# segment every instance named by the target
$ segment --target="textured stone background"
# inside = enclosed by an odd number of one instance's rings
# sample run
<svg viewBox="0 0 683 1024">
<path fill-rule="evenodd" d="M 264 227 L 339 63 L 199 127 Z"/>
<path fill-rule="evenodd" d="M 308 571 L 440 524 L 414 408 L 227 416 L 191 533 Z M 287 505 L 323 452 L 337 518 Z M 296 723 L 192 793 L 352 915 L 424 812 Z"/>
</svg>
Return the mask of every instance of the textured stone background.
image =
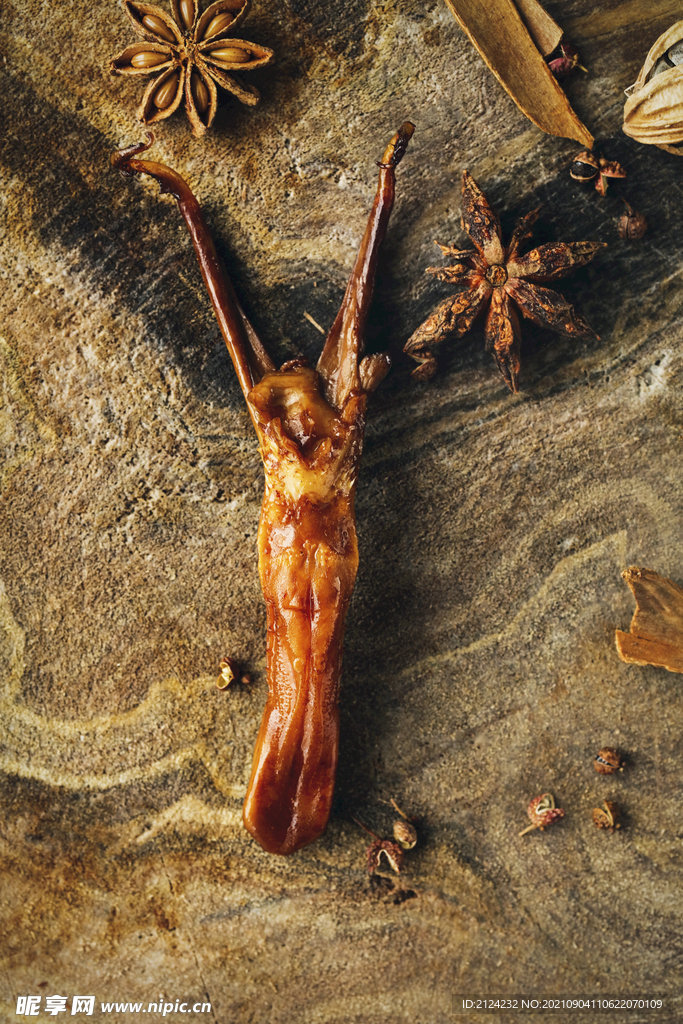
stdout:
<svg viewBox="0 0 683 1024">
<path fill-rule="evenodd" d="M 110 150 L 137 140 L 138 83 L 108 77 L 105 60 L 133 37 L 116 0 L 55 3 L 5 0 L 2 17 L 1 436 L 0 572 L 2 1019 L 13 1019 L 18 994 L 93 994 L 103 1000 L 210 999 L 219 1024 L 447 1022 L 453 994 L 667 996 L 665 1011 L 627 1019 L 672 1022 L 681 1011 L 681 680 L 663 670 L 624 666 L 613 648 L 614 627 L 627 628 L 634 604 L 618 573 L 629 563 L 646 565 L 682 582 L 683 269 L 681 169 L 676 157 L 630 142 L 620 131 L 623 96 L 656 36 L 681 15 L 677 0 L 589 0 L 548 3 L 591 70 L 566 85 L 572 102 L 609 157 L 625 163 L 629 177 L 602 199 L 567 176 L 576 144 L 543 135 L 519 114 L 438 0 L 260 0 L 244 34 L 277 50 L 276 62 L 255 75 L 264 102 L 250 111 L 224 97 L 212 136 L 197 143 L 180 114 L 160 130 L 154 154 L 188 177 L 203 203 L 225 260 L 257 328 L 278 360 L 319 351 L 321 338 L 302 313 L 330 326 L 375 192 L 375 162 L 397 124 L 410 117 L 418 128 L 404 162 L 372 319 L 370 345 L 396 353 L 395 368 L 373 400 L 358 499 L 362 567 L 348 622 L 343 689 L 341 761 L 334 814 L 324 838 L 288 860 L 268 856 L 242 831 L 240 813 L 265 692 L 264 610 L 257 580 L 255 541 L 262 481 L 256 442 L 175 206 L 149 181 L 126 181 L 109 169 Z M 543 202 L 538 240 L 607 240 L 610 248 L 563 286 L 602 339 L 579 344 L 524 325 L 522 395 L 511 397 L 483 348 L 481 327 L 449 348 L 435 383 L 416 387 L 400 348 L 447 289 L 422 273 L 439 258 L 432 239 L 459 240 L 459 177 L 468 166 L 509 226 L 517 215 Z M 390 796 L 420 819 L 420 840 L 400 878 L 368 878 L 356 815 L 385 835 L 391 828 Z M 518 838 L 530 797 L 551 789 L 568 815 L 554 830 Z M 636 245 L 617 240 L 622 194 L 647 215 L 651 232 Z M 626 827 L 612 837 L 593 829 L 590 809 L 607 797 L 624 805 Z M 630 766 L 618 779 L 598 778 L 590 762 L 604 743 L 626 750 Z M 240 659 L 254 681 L 220 693 L 213 684 L 223 653 Z M 131 1021 L 134 1014 L 100 1014 L 94 1020 Z"/>
</svg>

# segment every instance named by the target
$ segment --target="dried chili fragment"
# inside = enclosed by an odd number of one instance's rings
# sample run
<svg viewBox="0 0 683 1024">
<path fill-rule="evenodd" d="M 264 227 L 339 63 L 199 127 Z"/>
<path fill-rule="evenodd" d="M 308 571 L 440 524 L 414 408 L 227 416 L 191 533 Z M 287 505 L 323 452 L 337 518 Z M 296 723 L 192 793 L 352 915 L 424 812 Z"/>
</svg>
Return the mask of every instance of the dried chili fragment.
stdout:
<svg viewBox="0 0 683 1024">
<path fill-rule="evenodd" d="M 386 353 L 363 357 L 364 335 L 382 241 L 386 233 L 395 193 L 395 173 L 415 128 L 407 121 L 390 141 L 381 160 L 376 195 L 339 313 L 329 332 L 315 369 L 296 359 L 277 369 L 244 313 L 219 262 L 211 235 L 196 197 L 179 174 L 161 164 L 138 158 L 153 140 L 114 154 L 111 162 L 126 175 L 151 174 L 176 199 L 191 235 L 202 274 L 258 436 L 265 472 L 265 493 L 258 535 L 259 570 L 267 611 L 267 668 L 269 692 L 254 755 L 252 771 L 243 812 L 244 825 L 266 851 L 286 855 L 315 840 L 327 826 L 335 782 L 339 737 L 338 697 L 345 616 L 353 590 L 358 563 L 354 502 L 369 394 L 379 385 L 390 365 Z"/>
<path fill-rule="evenodd" d="M 485 329 L 486 350 L 491 352 L 506 383 L 514 394 L 519 390 L 521 333 L 518 312 L 538 325 L 566 335 L 581 338 L 597 337 L 589 325 L 559 293 L 540 286 L 540 282 L 553 281 L 588 263 L 605 244 L 600 242 L 546 243 L 521 256 L 520 250 L 530 236 L 539 211 L 532 211 L 518 221 L 507 248 L 503 243 L 499 218 L 491 208 L 486 197 L 469 173 L 464 170 L 462 184 L 462 225 L 477 248 L 465 250 L 437 243 L 445 256 L 456 260 L 450 267 L 428 267 L 427 272 L 446 282 L 462 285 L 464 290 L 443 301 L 413 334 L 403 350 L 420 364 L 412 374 L 418 380 L 429 380 L 437 370 L 436 351 L 446 338 L 463 336 L 488 307 Z"/>
</svg>

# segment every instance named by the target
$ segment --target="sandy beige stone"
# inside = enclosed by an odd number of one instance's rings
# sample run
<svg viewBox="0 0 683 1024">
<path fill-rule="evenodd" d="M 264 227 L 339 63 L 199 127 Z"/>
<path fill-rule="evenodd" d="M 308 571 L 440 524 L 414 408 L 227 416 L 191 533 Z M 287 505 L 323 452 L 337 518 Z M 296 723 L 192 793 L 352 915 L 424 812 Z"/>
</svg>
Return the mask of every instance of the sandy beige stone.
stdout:
<svg viewBox="0 0 683 1024">
<path fill-rule="evenodd" d="M 408 117 L 418 128 L 405 159 L 369 331 L 371 347 L 391 349 L 396 366 L 373 399 L 358 498 L 361 569 L 346 631 L 341 761 L 333 821 L 322 840 L 287 860 L 265 855 L 241 828 L 240 813 L 265 692 L 265 616 L 256 573 L 256 535 L 262 479 L 256 442 L 176 209 L 150 182 L 124 180 L 109 168 L 110 150 L 136 141 L 140 83 L 108 77 L 105 62 L 131 35 L 121 8 L 104 0 L 45 5 L 9 0 L 2 11 L 1 267 L 0 684 L 2 1018 L 13 1019 L 18 995 L 96 995 L 95 1020 L 150 1019 L 101 1010 L 101 1002 L 210 1001 L 213 1011 L 169 1019 L 316 1024 L 450 1021 L 453 996 L 665 996 L 659 1024 L 680 1015 L 682 698 L 680 680 L 663 670 L 624 666 L 614 650 L 614 627 L 628 628 L 634 604 L 619 574 L 629 564 L 646 565 L 683 584 L 681 449 L 683 429 L 683 314 L 680 173 L 676 159 L 621 134 L 623 96 L 652 40 L 678 16 L 675 3 L 609 2 L 596 17 L 588 0 L 549 4 L 591 71 L 567 83 L 572 106 L 629 175 L 603 200 L 568 177 L 574 145 L 534 130 L 496 84 L 443 5 L 432 0 L 259 3 L 249 17 L 249 36 L 277 52 L 273 65 L 253 74 L 264 100 L 253 110 L 222 97 L 213 133 L 198 143 L 180 115 L 163 125 L 154 152 L 193 183 L 248 313 L 277 360 L 318 353 L 322 338 L 304 315 L 331 326 L 374 192 L 375 162 L 394 129 Z M 434 383 L 415 387 L 401 346 L 447 290 L 422 272 L 439 258 L 432 239 L 460 241 L 458 181 L 467 166 L 505 222 L 542 202 L 537 240 L 607 240 L 609 249 L 561 288 L 596 329 L 601 341 L 575 343 L 524 324 L 522 395 L 510 396 L 476 330 L 450 347 Z M 418 819 L 419 840 L 400 879 L 366 876 L 364 839 L 351 814 L 389 836 L 392 798 Z M 551 790 L 567 817 L 552 829 L 518 838 L 530 797 Z M 647 217 L 650 231 L 638 244 L 617 239 L 622 194 Z M 597 778 L 591 760 L 604 744 L 623 750 L 629 765 L 617 778 Z M 607 798 L 624 808 L 623 828 L 611 836 L 594 829 L 590 810 Z M 228 653 L 254 680 L 219 692 L 213 684 Z"/>
</svg>

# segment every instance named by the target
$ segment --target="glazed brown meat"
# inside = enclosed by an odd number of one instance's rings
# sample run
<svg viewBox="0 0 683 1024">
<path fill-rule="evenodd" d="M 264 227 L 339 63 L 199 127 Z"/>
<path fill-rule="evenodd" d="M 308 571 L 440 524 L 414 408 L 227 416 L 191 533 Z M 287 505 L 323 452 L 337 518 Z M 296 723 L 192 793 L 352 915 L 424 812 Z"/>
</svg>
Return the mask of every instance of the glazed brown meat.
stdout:
<svg viewBox="0 0 683 1024">
<path fill-rule="evenodd" d="M 381 160 L 376 196 L 340 311 L 329 333 L 316 369 L 296 360 L 276 369 L 244 314 L 218 259 L 198 202 L 183 179 L 166 166 L 137 158 L 152 142 L 113 154 L 112 163 L 126 174 L 148 173 L 176 198 L 192 237 L 202 273 L 257 431 L 265 472 L 265 492 L 258 537 L 260 579 L 267 608 L 267 666 L 269 693 L 257 741 L 244 811 L 244 825 L 268 853 L 289 854 L 316 839 L 326 828 L 333 795 L 339 743 L 338 697 L 345 616 L 353 589 L 358 565 L 354 497 L 363 440 L 367 399 L 389 369 L 389 358 L 382 354 L 363 358 L 363 335 L 373 289 L 378 257 L 394 200 L 395 172 L 414 130 L 409 121 L 393 136 Z"/>
</svg>

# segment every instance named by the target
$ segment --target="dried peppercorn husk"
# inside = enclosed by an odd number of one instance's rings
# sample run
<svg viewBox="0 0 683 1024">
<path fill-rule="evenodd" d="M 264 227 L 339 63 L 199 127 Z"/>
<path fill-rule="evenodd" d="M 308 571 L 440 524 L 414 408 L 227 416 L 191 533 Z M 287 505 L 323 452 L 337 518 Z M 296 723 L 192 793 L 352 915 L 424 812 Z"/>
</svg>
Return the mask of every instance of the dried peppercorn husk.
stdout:
<svg viewBox="0 0 683 1024">
<path fill-rule="evenodd" d="M 519 833 L 520 837 L 536 829 L 540 829 L 541 831 L 560 820 L 564 817 L 565 813 L 563 809 L 556 807 L 553 795 L 549 793 L 544 793 L 532 799 L 527 808 L 527 814 L 532 824 Z"/>
<path fill-rule="evenodd" d="M 600 829 L 606 830 L 611 834 L 617 829 L 621 828 L 620 820 L 620 809 L 616 803 L 609 801 L 605 801 L 600 808 L 594 808 L 592 812 L 592 819 L 595 826 Z"/>
<path fill-rule="evenodd" d="M 624 110 L 624 133 L 642 143 L 655 145 L 677 156 L 683 156 L 683 147 L 677 148 L 677 144 L 683 142 L 683 65 L 674 66 L 660 72 L 656 72 L 657 65 L 672 47 L 683 41 L 683 21 L 679 21 L 659 37 L 650 50 L 635 84 L 626 90 L 628 98 Z"/>
<path fill-rule="evenodd" d="M 631 566 L 621 574 L 636 598 L 636 608 L 631 624 L 629 633 L 617 630 L 615 638 L 618 654 L 623 661 L 640 665 L 652 665 L 665 668 L 672 672 L 683 673 L 683 589 L 671 580 L 661 576 L 652 570 Z"/>
<path fill-rule="evenodd" d="M 634 210 L 625 199 L 626 211 L 618 218 L 617 225 L 618 234 L 620 238 L 631 241 L 638 240 L 644 236 L 647 231 L 647 221 L 643 214 Z"/>
</svg>

